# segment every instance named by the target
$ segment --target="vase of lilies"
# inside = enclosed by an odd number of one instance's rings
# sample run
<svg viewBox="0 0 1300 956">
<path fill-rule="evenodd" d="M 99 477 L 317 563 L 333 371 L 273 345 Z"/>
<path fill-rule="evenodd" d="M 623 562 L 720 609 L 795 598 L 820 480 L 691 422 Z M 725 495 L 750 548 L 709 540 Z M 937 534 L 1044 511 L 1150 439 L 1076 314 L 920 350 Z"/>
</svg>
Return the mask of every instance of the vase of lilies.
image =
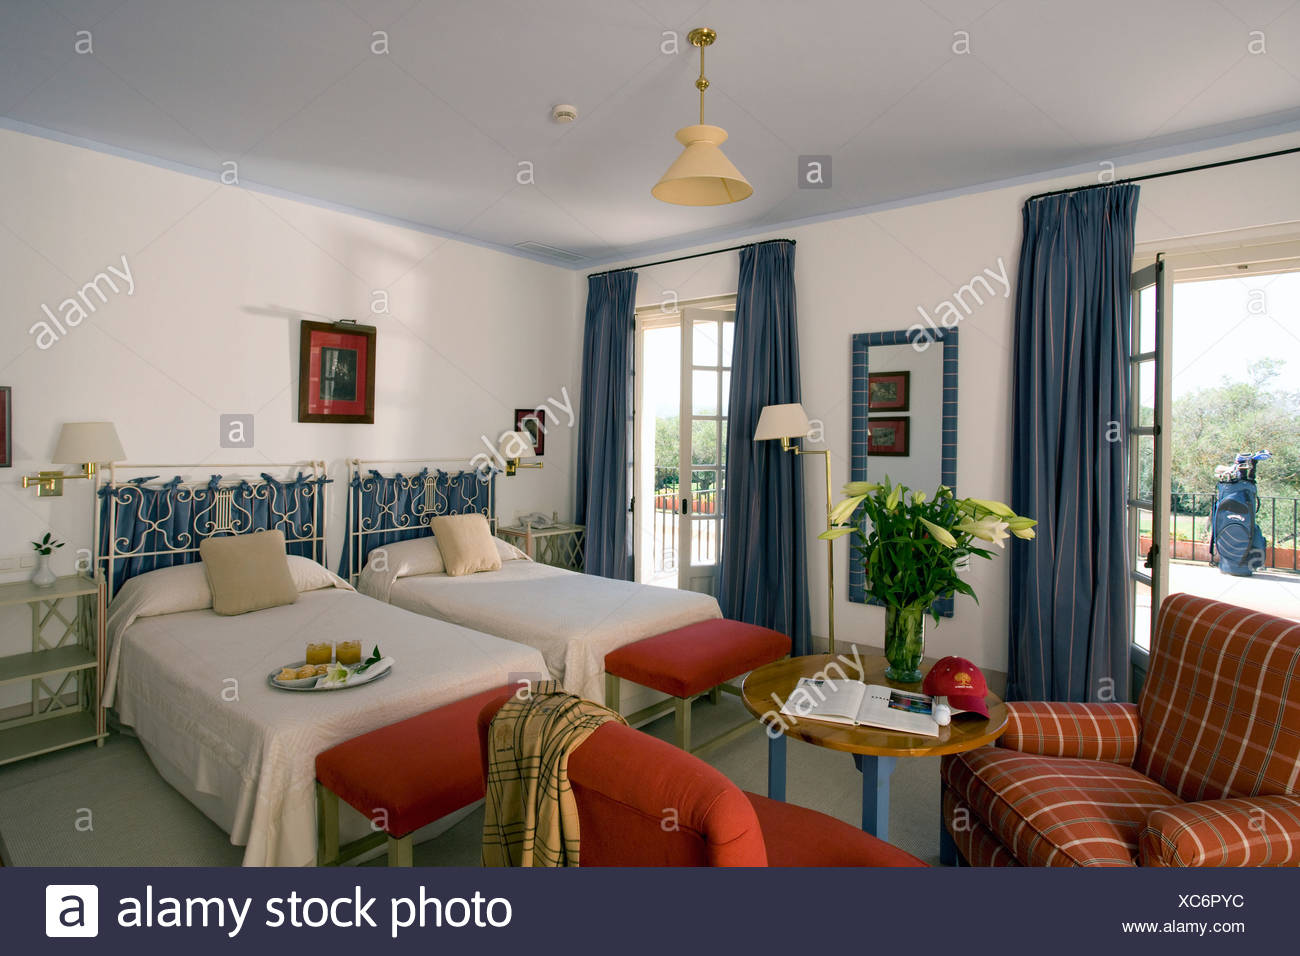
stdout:
<svg viewBox="0 0 1300 956">
<path fill-rule="evenodd" d="M 960 592 L 978 600 L 970 584 L 961 576 L 973 556 L 991 560 L 994 553 L 977 542 L 987 542 L 1001 549 L 1009 536 L 1028 540 L 1034 537 L 1035 520 L 1018 515 L 1001 501 L 956 497 L 950 488 L 940 485 L 933 496 L 886 480 L 882 483 L 852 481 L 844 486 L 845 498 L 831 511 L 831 527 L 818 537 L 825 540 L 854 535 L 853 552 L 865 571 L 866 593 L 886 607 L 885 654 L 888 664 L 886 678 L 906 684 L 921 680 L 920 666 L 924 651 L 924 616 L 928 612 L 939 622 L 935 601 Z"/>
</svg>

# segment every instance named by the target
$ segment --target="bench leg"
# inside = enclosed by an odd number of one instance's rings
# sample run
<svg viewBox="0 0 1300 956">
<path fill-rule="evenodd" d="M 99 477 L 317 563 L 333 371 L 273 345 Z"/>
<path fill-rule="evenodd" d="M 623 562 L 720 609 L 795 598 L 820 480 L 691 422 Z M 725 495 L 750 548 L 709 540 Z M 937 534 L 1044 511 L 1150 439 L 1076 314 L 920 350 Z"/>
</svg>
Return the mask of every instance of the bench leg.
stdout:
<svg viewBox="0 0 1300 956">
<path fill-rule="evenodd" d="M 318 817 L 318 845 L 317 866 L 336 865 L 339 861 L 339 797 L 318 782 L 316 786 Z"/>
<path fill-rule="evenodd" d="M 720 700 L 722 689 L 721 684 L 710 689 L 708 693 L 710 703 L 714 705 L 718 704 Z"/>
<path fill-rule="evenodd" d="M 688 752 L 691 748 L 691 732 L 692 702 L 691 698 L 674 698 L 675 722 L 676 741 L 679 748 Z"/>
<path fill-rule="evenodd" d="M 616 712 L 620 712 L 620 678 L 607 672 L 605 676 L 605 686 L 606 706 L 610 709 Z"/>
<path fill-rule="evenodd" d="M 387 851 L 388 867 L 413 867 L 413 848 L 412 835 L 408 835 L 401 838 L 388 837 L 387 844 Z"/>
</svg>

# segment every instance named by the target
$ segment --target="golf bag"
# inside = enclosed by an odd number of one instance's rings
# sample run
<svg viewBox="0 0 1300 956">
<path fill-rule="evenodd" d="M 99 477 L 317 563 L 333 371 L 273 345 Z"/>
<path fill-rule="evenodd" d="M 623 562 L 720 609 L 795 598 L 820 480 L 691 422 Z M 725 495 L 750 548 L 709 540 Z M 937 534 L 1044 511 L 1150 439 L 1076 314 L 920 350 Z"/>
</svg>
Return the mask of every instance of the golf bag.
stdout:
<svg viewBox="0 0 1300 956">
<path fill-rule="evenodd" d="M 1267 543 L 1256 519 L 1258 507 L 1258 492 L 1255 476 L 1257 462 L 1271 458 L 1267 450 L 1254 455 L 1238 455 L 1233 465 L 1216 468 L 1217 492 L 1211 515 L 1211 564 L 1217 563 L 1221 573 L 1236 576 L 1251 576 L 1255 570 L 1264 566 Z"/>
</svg>

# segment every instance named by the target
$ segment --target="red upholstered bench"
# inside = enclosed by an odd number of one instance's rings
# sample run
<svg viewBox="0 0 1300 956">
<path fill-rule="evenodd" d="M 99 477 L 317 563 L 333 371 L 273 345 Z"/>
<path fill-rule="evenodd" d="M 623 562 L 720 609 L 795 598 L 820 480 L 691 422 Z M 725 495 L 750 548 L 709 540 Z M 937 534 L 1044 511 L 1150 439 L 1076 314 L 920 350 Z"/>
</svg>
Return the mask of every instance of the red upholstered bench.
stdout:
<svg viewBox="0 0 1300 956">
<path fill-rule="evenodd" d="M 517 689 L 513 685 L 486 691 L 353 738 L 319 754 L 316 759 L 318 810 L 318 865 L 333 865 L 355 857 L 387 840 L 389 865 L 412 866 L 412 834 L 422 827 L 471 804 L 485 796 L 477 727 L 478 714 L 486 705 L 503 703 Z M 344 801 L 373 822 L 374 834 L 339 847 L 339 800 Z"/>
<path fill-rule="evenodd" d="M 716 619 L 697 623 L 629 644 L 605 655 L 607 706 L 619 710 L 620 678 L 670 695 L 671 701 L 655 704 L 626 717 L 633 726 L 671 711 L 675 713 L 676 744 L 684 750 L 698 753 L 717 745 L 754 726 L 750 721 L 705 743 L 691 748 L 691 703 L 694 698 L 708 692 L 716 702 L 719 689 L 739 693 L 726 683 L 756 668 L 789 655 L 792 645 L 789 637 L 768 628 L 732 620 Z"/>
</svg>

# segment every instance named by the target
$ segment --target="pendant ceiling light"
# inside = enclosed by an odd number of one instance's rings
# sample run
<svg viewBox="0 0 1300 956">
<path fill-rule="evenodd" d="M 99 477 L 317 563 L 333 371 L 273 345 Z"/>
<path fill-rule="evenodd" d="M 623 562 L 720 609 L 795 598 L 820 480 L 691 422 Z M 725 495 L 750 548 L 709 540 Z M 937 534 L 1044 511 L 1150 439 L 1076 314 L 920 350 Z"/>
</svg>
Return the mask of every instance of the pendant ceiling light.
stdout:
<svg viewBox="0 0 1300 956">
<path fill-rule="evenodd" d="M 688 34 L 689 42 L 700 49 L 700 74 L 695 84 L 700 93 L 700 124 L 684 127 L 676 132 L 676 138 L 684 147 L 682 153 L 653 188 L 652 195 L 662 201 L 679 205 L 696 206 L 722 205 L 746 199 L 753 193 L 753 187 L 723 153 L 720 147 L 728 135 L 723 128 L 703 124 L 704 93 L 710 84 L 704 74 L 704 48 L 716 41 L 716 32 L 708 28 L 696 28 Z"/>
</svg>

